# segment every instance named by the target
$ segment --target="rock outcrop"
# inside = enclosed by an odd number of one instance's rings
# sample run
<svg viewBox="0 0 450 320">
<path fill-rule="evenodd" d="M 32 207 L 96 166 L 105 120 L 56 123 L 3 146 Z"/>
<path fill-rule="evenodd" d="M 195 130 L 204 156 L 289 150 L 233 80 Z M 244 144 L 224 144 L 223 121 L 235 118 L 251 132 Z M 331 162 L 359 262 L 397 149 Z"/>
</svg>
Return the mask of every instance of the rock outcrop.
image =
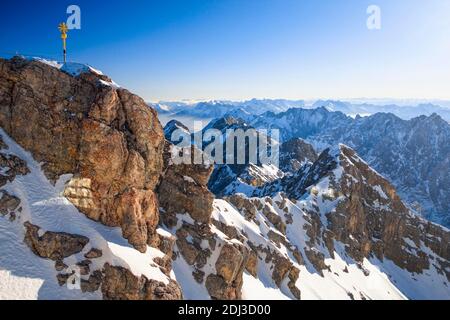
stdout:
<svg viewBox="0 0 450 320">
<path fill-rule="evenodd" d="M 110 79 L 93 71 L 84 72 L 76 76 L 61 71 L 56 68 L 37 61 L 30 61 L 17 57 L 10 60 L 0 59 L 0 126 L 21 146 L 32 153 L 36 160 L 44 163 L 43 168 L 48 178 L 55 182 L 61 174 L 74 174 L 66 186 L 65 195 L 78 209 L 90 218 L 111 226 L 121 227 L 124 235 L 134 247 L 143 252 L 155 236 L 155 230 L 158 223 L 158 208 L 154 191 L 162 169 L 163 132 L 155 111 L 147 106 L 143 100 L 124 89 L 113 87 Z"/>
<path fill-rule="evenodd" d="M 3 151 L 9 147 L 0 137 L 0 187 L 8 186 L 7 190 L 0 190 L 0 213 L 23 225 L 23 240 L 30 250 L 38 257 L 55 261 L 56 279 L 60 286 L 70 285 L 84 293 L 100 294 L 105 299 L 182 299 L 181 287 L 171 277 L 171 258 L 174 239 L 163 236 L 156 230 L 159 220 L 159 207 L 154 190 L 162 172 L 163 134 L 155 112 L 146 106 L 143 100 L 113 85 L 110 79 L 88 68 L 78 75 L 66 73 L 42 62 L 15 58 L 10 60 L 0 60 L 0 125 L 12 139 L 7 143 L 15 145 L 12 152 Z M 155 258 L 146 262 L 142 270 L 160 271 L 155 261 L 160 261 L 164 270 L 157 280 L 134 274 L 131 270 L 114 264 L 123 260 L 107 247 L 89 249 L 90 236 L 95 237 L 95 243 L 101 243 L 102 235 L 95 232 L 84 218 L 77 217 L 70 209 L 64 213 L 86 227 L 78 230 L 91 236 L 45 230 L 33 223 L 35 213 L 30 201 L 34 180 L 44 182 L 43 191 L 58 197 L 53 189 L 59 189 L 60 182 L 52 187 L 62 174 L 73 174 L 65 187 L 63 195 L 88 217 L 109 226 L 121 228 L 123 236 L 139 251 L 145 252 L 148 245 L 165 251 L 161 259 L 159 250 L 154 250 Z M 16 155 L 23 154 L 16 142 L 40 162 L 47 179 L 41 175 L 40 167 L 33 164 L 28 169 L 27 162 Z M 51 214 L 46 212 L 45 223 L 47 228 L 51 223 Z M 32 176 L 19 182 L 14 180 L 19 176 L 30 175 Z M 27 199 L 24 203 L 25 211 L 22 215 L 22 198 Z M 57 229 L 71 229 L 61 224 Z M 40 204 L 48 209 L 48 204 L 44 201 Z M 65 211 L 64 205 L 60 210 Z"/>
<path fill-rule="evenodd" d="M 167 141 L 164 156 L 164 174 L 158 187 L 158 197 L 160 205 L 164 211 L 161 216 L 167 226 L 172 227 L 176 224 L 176 214 L 188 214 L 191 218 L 200 223 L 207 224 L 210 222 L 210 218 L 214 196 L 208 189 L 206 185 L 213 169 L 213 165 L 193 164 L 175 164 L 171 163 L 172 148 L 176 148 Z M 192 162 L 194 155 L 194 149 L 192 149 Z"/>
<path fill-rule="evenodd" d="M 242 244 L 229 242 L 232 238 L 224 239 L 222 235 L 217 234 L 212 228 L 215 222 L 211 219 L 214 197 L 207 187 L 208 180 L 213 170 L 213 165 L 195 164 L 175 164 L 171 161 L 172 152 L 186 152 L 194 163 L 194 152 L 202 152 L 194 147 L 190 147 L 179 150 L 169 142 L 166 142 L 164 158 L 165 167 L 164 174 L 158 187 L 158 195 L 161 208 L 161 221 L 174 235 L 176 239 L 175 259 L 184 259 L 192 269 L 192 278 L 196 282 L 204 285 L 212 299 L 241 299 L 242 295 L 243 273 L 247 265 L 252 269 L 252 264 L 257 262 L 249 262 L 251 256 L 247 247 Z M 215 265 L 215 272 L 207 272 L 207 266 Z M 167 131 L 174 125 L 169 123 Z"/>
<path fill-rule="evenodd" d="M 106 300 L 179 300 L 183 297 L 179 285 L 173 280 L 166 284 L 151 279 L 147 279 L 145 276 L 137 277 L 131 273 L 128 269 L 121 267 L 117 267 L 106 264 L 104 267 L 104 274 L 101 289 L 103 296 Z"/>
<path fill-rule="evenodd" d="M 302 139 L 298 138 L 294 138 L 281 144 L 280 149 L 280 169 L 284 172 L 289 172 L 294 173 L 301 169 L 301 168 L 305 163 L 312 162 L 316 161 L 318 156 L 315 151 L 313 147 L 308 143 Z"/>
<path fill-rule="evenodd" d="M 24 241 L 35 254 L 43 258 L 47 258 L 53 260 L 60 260 L 82 251 L 84 247 L 88 244 L 89 240 L 87 237 L 65 233 L 61 233 L 48 231 L 41 236 L 39 236 L 39 227 L 28 222 L 27 221 L 24 225 L 26 229 L 25 237 Z"/>
<path fill-rule="evenodd" d="M 421 273 L 432 265 L 449 279 L 450 274 L 447 268 L 450 257 L 450 232 L 413 214 L 401 200 L 393 186 L 358 156 L 354 150 L 342 144 L 337 151 L 325 150 L 314 163 L 292 176 L 285 177 L 279 185 L 277 192 L 284 191 L 291 200 L 295 201 L 309 192 L 311 199 L 306 208 L 308 224 L 304 226 L 309 239 L 305 254 L 309 260 L 320 273 L 329 267 L 324 262 L 325 256 L 319 247 L 323 244 L 327 248 L 330 256 L 334 256 L 334 240 L 344 244 L 347 254 L 360 264 L 364 259 L 374 256 L 381 260 L 386 258 L 392 261 L 399 267 L 413 273 Z M 335 209 L 330 213 L 315 203 L 336 203 Z M 268 195 L 272 193 L 272 189 L 266 187 L 259 190 Z M 329 222 L 325 226 L 320 217 L 324 218 Z M 434 256 L 426 253 L 429 249 Z"/>
<path fill-rule="evenodd" d="M 340 161 L 345 173 L 340 180 L 340 184 L 336 192 L 343 194 L 346 200 L 339 203 L 336 209 L 336 213 L 328 215 L 331 230 L 335 239 L 347 245 L 347 253 L 360 263 L 365 258 L 371 255 L 376 255 L 381 261 L 385 258 L 391 260 L 399 267 L 414 273 L 420 273 L 429 268 L 431 263 L 450 280 L 450 272 L 448 268 L 450 259 L 450 232 L 436 225 L 410 213 L 409 209 L 404 205 L 394 188 L 389 182 L 374 171 L 362 160 L 358 156 L 355 151 L 345 146 L 341 146 Z M 428 250 L 436 255 L 434 261 L 429 257 Z"/>
</svg>

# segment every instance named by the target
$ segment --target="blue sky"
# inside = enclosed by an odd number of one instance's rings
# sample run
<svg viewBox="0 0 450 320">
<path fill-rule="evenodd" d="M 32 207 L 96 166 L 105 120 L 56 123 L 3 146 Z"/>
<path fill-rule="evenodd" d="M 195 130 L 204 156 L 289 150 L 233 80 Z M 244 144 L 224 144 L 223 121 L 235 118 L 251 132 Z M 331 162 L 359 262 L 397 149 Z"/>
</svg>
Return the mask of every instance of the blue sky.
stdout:
<svg viewBox="0 0 450 320">
<path fill-rule="evenodd" d="M 100 1 L 32 1 L 17 0 L 2 3 L 0 14 L 0 56 L 16 52 L 58 58 L 62 49 L 56 24 L 67 19 L 66 8 L 72 3 L 81 7 L 81 29 L 69 32 L 68 49 L 69 60 L 90 64 L 112 77 L 116 82 L 149 100 L 278 98 L 301 99 L 324 98 L 411 98 L 450 99 L 450 0 L 268 0 Z M 374 3 L 381 8 L 382 28 L 376 31 L 366 29 L 367 7 Z"/>
</svg>

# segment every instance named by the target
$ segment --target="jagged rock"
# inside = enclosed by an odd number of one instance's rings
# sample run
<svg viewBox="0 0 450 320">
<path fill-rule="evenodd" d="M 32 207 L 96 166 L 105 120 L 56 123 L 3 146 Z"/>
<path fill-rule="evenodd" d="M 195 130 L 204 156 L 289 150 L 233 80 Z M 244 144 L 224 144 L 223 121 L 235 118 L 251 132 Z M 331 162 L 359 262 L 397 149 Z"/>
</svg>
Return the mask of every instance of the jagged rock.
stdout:
<svg viewBox="0 0 450 320">
<path fill-rule="evenodd" d="M 174 236 L 169 235 L 169 236 L 158 234 L 159 240 L 159 242 L 157 246 L 160 251 L 167 255 L 169 255 L 171 256 L 173 251 L 173 247 L 175 243 L 176 239 Z"/>
<path fill-rule="evenodd" d="M 98 258 L 102 256 L 102 250 L 95 248 L 93 248 L 83 256 L 88 259 L 93 259 Z"/>
<path fill-rule="evenodd" d="M 245 270 L 254 277 L 257 278 L 258 257 L 257 253 L 255 251 L 251 250 L 250 251 L 245 266 Z"/>
<path fill-rule="evenodd" d="M 178 230 L 177 233 L 178 238 L 176 242 L 179 250 L 183 257 L 189 265 L 193 265 L 195 264 L 200 251 L 201 251 L 201 248 L 198 248 L 193 244 L 187 241 L 186 236 L 187 238 L 187 234 L 185 235 L 182 234 L 183 230 Z"/>
<path fill-rule="evenodd" d="M 205 274 L 206 273 L 201 270 L 197 269 L 193 271 L 192 274 L 194 278 L 197 282 L 198 283 L 203 283 Z"/>
<path fill-rule="evenodd" d="M 234 227 L 230 225 L 227 225 L 219 221 L 212 219 L 212 224 L 218 229 L 222 232 L 230 238 L 228 239 L 236 239 L 242 242 L 246 239 L 238 232 L 237 228 Z"/>
<path fill-rule="evenodd" d="M 272 257 L 272 262 L 274 266 L 272 276 L 272 278 L 277 286 L 280 287 L 283 280 L 288 276 L 290 271 L 293 266 L 293 264 L 286 258 L 278 254 L 274 254 L 273 259 Z"/>
<path fill-rule="evenodd" d="M 298 138 L 294 138 L 281 144 L 280 149 L 280 160 L 279 158 L 280 168 L 285 172 L 291 172 L 295 173 L 301 168 L 304 163 L 316 161 L 318 156 L 313 147 L 302 139 Z"/>
<path fill-rule="evenodd" d="M 206 280 L 205 285 L 211 297 L 216 300 L 235 300 L 240 299 L 241 295 L 240 291 L 226 283 L 226 282 L 223 278 L 219 276 L 214 274 L 210 274 Z"/>
<path fill-rule="evenodd" d="M 325 257 L 323 253 L 319 251 L 314 248 L 310 249 L 305 248 L 305 252 L 306 256 L 311 263 L 319 274 L 323 277 L 324 276 L 323 271 L 324 270 L 329 270 L 329 266 L 325 264 Z"/>
<path fill-rule="evenodd" d="M 245 218 L 250 221 L 255 219 L 256 214 L 257 210 L 254 203 L 242 195 L 238 194 L 236 194 L 225 198 L 225 200 L 229 202 L 239 210 L 243 212 Z"/>
<path fill-rule="evenodd" d="M 8 213 L 12 213 L 19 207 L 20 203 L 20 199 L 14 196 L 3 190 L 0 190 L 0 197 L 1 195 L 0 202 L 0 214 L 4 216 L 8 214 Z"/>
<path fill-rule="evenodd" d="M 17 175 L 25 175 L 29 173 L 29 170 L 26 164 L 26 162 L 14 155 L 0 153 L 0 168 L 3 168 L 3 174 L 0 175 L 0 186 L 4 186 L 8 182 L 13 181 Z"/>
<path fill-rule="evenodd" d="M 171 256 L 167 255 L 164 255 L 164 257 L 157 257 L 152 260 L 159 266 L 161 271 L 168 276 L 169 276 L 172 269 L 172 260 Z"/>
<path fill-rule="evenodd" d="M 166 160 L 167 164 L 166 170 L 158 188 L 158 198 L 160 205 L 164 210 L 162 214 L 162 218 L 164 222 L 168 227 L 172 227 L 176 225 L 175 215 L 184 213 L 188 214 L 196 221 L 200 223 L 209 224 L 214 197 L 211 192 L 207 189 L 206 184 L 213 169 L 213 166 L 198 165 L 194 164 L 190 165 L 186 164 L 170 164 L 169 160 Z M 170 159 L 170 145 L 166 146 L 165 159 Z"/>
<path fill-rule="evenodd" d="M 99 289 L 103 279 L 102 271 L 97 270 L 92 273 L 88 279 L 89 280 L 81 279 L 80 286 L 82 292 L 91 292 L 91 293 L 96 291 Z"/>
<path fill-rule="evenodd" d="M 293 295 L 297 300 L 300 300 L 301 298 L 301 292 L 296 285 L 296 283 L 299 277 L 300 271 L 300 270 L 294 267 L 291 267 L 288 277 L 289 278 L 288 287 Z"/>
<path fill-rule="evenodd" d="M 214 299 L 223 299 L 227 300 L 234 299 L 241 299 L 241 290 L 243 282 L 242 277 L 243 272 L 244 272 L 249 253 L 246 247 L 242 245 L 225 243 L 223 246 L 215 265 L 217 274 L 210 274 L 207 278 L 205 284 L 209 294 Z"/>
<path fill-rule="evenodd" d="M 35 254 L 43 258 L 47 258 L 55 261 L 60 260 L 82 251 L 89 241 L 87 237 L 65 233 L 52 232 L 48 231 L 41 236 L 40 237 L 38 232 L 40 228 L 28 222 L 24 223 L 26 230 L 24 241 Z"/>
<path fill-rule="evenodd" d="M 153 192 L 162 171 L 162 152 L 164 140 L 163 132 L 155 111 L 141 99 L 124 89 L 103 85 L 98 81 L 106 78 L 91 71 L 73 76 L 38 61 L 30 61 L 16 57 L 10 60 L 0 59 L 0 125 L 14 140 L 31 153 L 37 162 L 43 162 L 43 169 L 48 178 L 54 181 L 62 174 L 70 173 L 74 176 L 67 184 L 64 194 L 78 209 L 90 218 L 101 222 L 109 226 L 121 227 L 124 235 L 130 243 L 141 251 L 145 251 L 148 239 L 153 237 L 158 220 L 158 208 L 156 204 L 156 197 Z"/>
<path fill-rule="evenodd" d="M 109 300 L 175 300 L 182 299 L 182 295 L 180 287 L 176 282 L 171 279 L 167 285 L 157 281 L 148 279 L 144 276 L 138 277 L 132 274 L 129 270 L 122 267 L 112 266 L 108 264 L 105 264 L 103 273 L 104 273 L 103 279 L 101 287 L 103 298 Z"/>
<path fill-rule="evenodd" d="M 450 233 L 431 223 L 427 222 L 416 216 L 410 214 L 393 187 L 386 179 L 376 173 L 363 161 L 359 158 L 355 151 L 348 147 L 341 145 L 339 159 L 345 173 L 337 187 L 347 197 L 337 206 L 336 213 L 327 216 L 330 222 L 330 228 L 336 239 L 346 244 L 346 250 L 350 256 L 359 262 L 373 253 L 381 260 L 385 257 L 393 261 L 399 267 L 415 273 L 421 273 L 430 267 L 429 255 L 420 250 L 413 252 L 404 249 L 405 243 L 403 239 L 409 238 L 420 247 L 421 241 L 436 254 L 448 260 L 450 256 Z M 420 232 L 421 229 L 426 231 Z"/>
<path fill-rule="evenodd" d="M 159 220 L 159 215 L 157 201 L 154 191 L 142 191 L 132 188 L 123 194 L 118 201 L 117 213 L 121 218 L 121 225 L 123 232 L 123 236 L 128 239 L 129 242 L 134 245 L 136 249 L 142 252 L 146 252 L 146 246 L 152 238 L 150 235 L 155 235 L 155 231 Z"/>
<path fill-rule="evenodd" d="M 281 217 L 274 212 L 273 211 L 270 206 L 266 205 L 263 209 L 263 213 L 266 217 L 275 227 L 278 230 L 283 234 L 287 233 L 286 232 L 286 225 L 283 221 Z"/>
<path fill-rule="evenodd" d="M 166 286 L 164 283 L 153 280 L 149 280 L 146 284 L 144 292 L 145 292 L 144 300 L 179 300 L 183 299 L 182 292 L 180 286 L 174 280 L 170 280 Z"/>
<path fill-rule="evenodd" d="M 283 244 L 288 245 L 288 244 L 285 237 L 282 235 L 278 233 L 273 231 L 274 230 L 269 230 L 269 233 L 268 231 L 267 236 L 270 240 L 271 241 L 276 244 L 277 247 L 280 248 L 282 243 Z"/>
<path fill-rule="evenodd" d="M 293 255 L 298 264 L 303 265 L 305 264 L 304 259 L 301 253 L 298 248 L 295 247 L 293 251 L 292 250 L 293 254 Z"/>
<path fill-rule="evenodd" d="M 62 286 L 66 284 L 67 282 L 67 281 L 71 275 L 69 274 L 58 274 L 57 277 L 57 279 L 59 286 Z"/>
<path fill-rule="evenodd" d="M 231 244 L 225 244 L 222 248 L 218 259 L 217 260 L 215 265 L 217 274 L 223 278 L 224 278 L 227 283 L 231 283 L 235 279 L 242 267 L 244 260 L 244 256 L 242 253 L 242 247 L 237 247 Z"/>
<path fill-rule="evenodd" d="M 80 274 L 82 275 L 86 275 L 90 274 L 90 265 L 93 263 L 89 260 L 84 260 L 82 261 L 77 263 L 76 265 L 79 269 Z"/>
<path fill-rule="evenodd" d="M 55 263 L 55 270 L 59 272 L 65 270 L 68 266 L 61 260 L 57 260 Z"/>
<path fill-rule="evenodd" d="M 190 265 L 194 265 L 200 269 L 206 264 L 207 260 L 211 255 L 214 248 L 214 242 L 215 242 L 213 234 L 212 234 L 208 225 L 201 225 L 205 227 L 193 226 L 188 224 L 184 224 L 176 233 L 177 237 L 176 243 L 179 250 L 181 254 L 186 261 Z M 203 240 L 207 240 L 210 244 L 210 248 L 203 248 L 201 244 Z M 189 241 L 191 237 L 193 242 Z"/>
</svg>

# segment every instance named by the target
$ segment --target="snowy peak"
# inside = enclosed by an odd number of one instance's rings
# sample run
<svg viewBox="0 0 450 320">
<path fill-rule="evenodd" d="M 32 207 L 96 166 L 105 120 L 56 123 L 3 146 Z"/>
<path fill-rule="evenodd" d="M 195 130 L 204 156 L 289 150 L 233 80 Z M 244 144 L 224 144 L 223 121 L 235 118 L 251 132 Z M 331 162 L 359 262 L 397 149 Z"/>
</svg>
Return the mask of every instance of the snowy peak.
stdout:
<svg viewBox="0 0 450 320">
<path fill-rule="evenodd" d="M 410 207 L 414 206 L 417 212 L 432 220 L 445 225 L 450 225 L 450 208 L 448 188 L 450 181 L 443 172 L 450 172 L 449 164 L 446 159 L 450 158 L 450 125 L 437 115 L 422 116 L 408 120 L 403 120 L 391 113 L 378 113 L 371 116 L 352 119 L 339 112 L 331 112 L 323 108 L 315 110 L 294 109 L 278 114 L 265 114 L 252 121 L 251 125 L 257 128 L 278 128 L 283 142 L 295 138 L 301 138 L 312 144 L 316 150 L 320 151 L 340 143 L 345 143 L 357 151 L 372 167 L 390 180 Z"/>
<path fill-rule="evenodd" d="M 341 144 L 338 148 L 325 150 L 311 166 L 307 166 L 292 177 L 286 177 L 271 185 L 272 189 L 267 186 L 262 189 L 272 198 L 283 197 L 284 201 L 274 202 L 279 206 L 289 200 L 302 210 L 308 222 L 304 227 L 309 239 L 302 254 L 305 261 L 309 261 L 315 270 L 327 278 L 327 272 L 332 272 L 334 263 L 346 256 L 351 259 L 366 276 L 370 278 L 370 264 L 375 264 L 379 270 L 387 274 L 390 280 L 409 298 L 423 299 L 430 298 L 429 293 L 440 299 L 449 294 L 448 287 L 450 276 L 448 265 L 450 232 L 444 228 L 426 221 L 411 213 L 403 203 L 392 185 L 363 161 L 353 149 Z M 291 211 L 287 209 L 284 216 L 291 221 L 297 219 L 290 215 Z M 292 241 L 288 233 L 278 241 Z M 408 283 L 404 278 L 415 279 Z"/>
<path fill-rule="evenodd" d="M 182 123 L 176 120 L 172 120 L 168 122 L 164 128 L 164 134 L 166 139 L 170 141 L 173 133 L 178 130 L 180 130 L 180 134 L 182 132 L 190 136 L 190 130 Z"/>
<path fill-rule="evenodd" d="M 280 169 L 287 173 L 294 173 L 301 169 L 305 164 L 314 162 L 318 157 L 313 147 L 304 140 L 299 138 L 294 138 L 280 145 Z"/>
</svg>

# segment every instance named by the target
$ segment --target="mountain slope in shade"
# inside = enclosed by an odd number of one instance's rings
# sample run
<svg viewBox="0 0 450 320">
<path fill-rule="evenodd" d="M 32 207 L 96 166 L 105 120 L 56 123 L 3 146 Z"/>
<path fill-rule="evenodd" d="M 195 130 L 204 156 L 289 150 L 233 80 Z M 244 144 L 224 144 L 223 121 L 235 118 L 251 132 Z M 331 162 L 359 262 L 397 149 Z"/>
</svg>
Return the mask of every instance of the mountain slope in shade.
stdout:
<svg viewBox="0 0 450 320">
<path fill-rule="evenodd" d="M 353 298 L 393 298 L 398 292 L 391 287 L 395 287 L 406 297 L 412 299 L 448 299 L 450 295 L 449 284 L 450 271 L 449 266 L 450 249 L 449 245 L 450 235 L 449 231 L 412 214 L 404 205 L 389 182 L 374 171 L 348 147 L 341 145 L 337 150 L 326 150 L 302 177 L 292 177 L 291 185 L 297 183 L 297 187 L 286 188 L 285 192 L 269 192 L 266 197 L 248 198 L 238 195 L 232 196 L 228 199 L 247 219 L 244 224 L 242 219 L 238 224 L 228 221 L 224 212 L 220 218 L 228 226 L 233 225 L 245 235 L 253 248 L 261 245 L 255 237 L 261 234 L 266 235 L 283 257 L 288 259 L 287 265 L 291 264 L 301 270 L 297 283 L 300 291 L 310 298 L 331 295 L 343 298 L 346 293 Z M 317 285 L 322 282 L 328 290 L 317 290 Z M 265 244 L 256 250 L 261 253 L 267 251 Z M 318 274 L 317 278 L 309 284 L 308 278 Z M 358 281 L 359 272 L 365 275 Z M 365 289 L 359 286 L 368 284 Z"/>
<path fill-rule="evenodd" d="M 280 134 L 284 142 L 293 138 L 302 138 L 313 144 L 318 151 L 342 142 L 355 149 L 372 167 L 385 176 L 391 181 L 405 201 L 426 217 L 444 225 L 450 225 L 450 125 L 435 114 L 428 117 L 423 116 L 407 121 L 399 118 L 392 114 L 379 113 L 368 117 L 352 119 L 339 112 L 330 112 L 325 107 L 313 110 L 299 109 L 292 109 L 287 112 L 279 114 L 267 113 L 255 119 L 250 125 L 254 127 L 264 129 L 275 128 L 280 130 Z"/>
<path fill-rule="evenodd" d="M 241 296 L 246 298 L 309 299 L 444 299 L 450 298 L 449 283 L 449 231 L 413 215 L 402 202 L 389 182 L 368 166 L 351 148 L 342 145 L 334 150 L 326 150 L 314 160 L 306 162 L 298 172 L 274 180 L 259 187 L 241 189 L 248 195 L 238 193 L 235 189 L 222 199 L 213 200 L 205 189 L 204 195 L 213 208 L 211 217 L 208 210 L 198 217 L 198 213 L 175 214 L 181 209 L 166 207 L 162 200 L 163 212 L 162 216 L 166 227 L 176 238 L 174 270 L 185 274 L 181 286 L 198 289 L 189 291 L 188 297 L 196 299 L 215 294 L 215 286 L 210 283 L 220 268 L 220 255 L 229 256 L 221 252 L 217 258 L 217 247 L 210 244 L 232 242 L 236 249 L 233 261 L 230 274 L 241 274 L 241 277 L 229 279 L 241 289 Z M 208 230 L 207 246 L 201 234 Z M 229 119 L 225 123 L 233 126 L 237 124 Z M 207 291 L 199 289 L 204 282 Z M 190 179 L 180 178 L 178 184 Z M 179 186 L 186 191 L 187 186 Z M 192 190 L 196 195 L 201 192 Z"/>
</svg>

